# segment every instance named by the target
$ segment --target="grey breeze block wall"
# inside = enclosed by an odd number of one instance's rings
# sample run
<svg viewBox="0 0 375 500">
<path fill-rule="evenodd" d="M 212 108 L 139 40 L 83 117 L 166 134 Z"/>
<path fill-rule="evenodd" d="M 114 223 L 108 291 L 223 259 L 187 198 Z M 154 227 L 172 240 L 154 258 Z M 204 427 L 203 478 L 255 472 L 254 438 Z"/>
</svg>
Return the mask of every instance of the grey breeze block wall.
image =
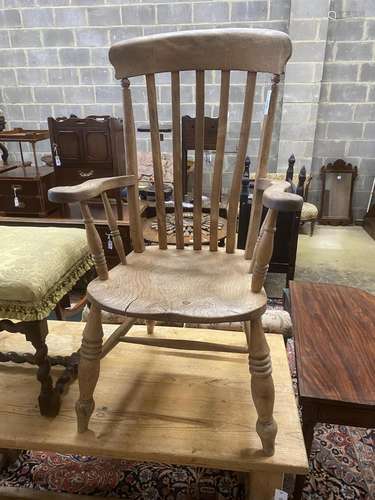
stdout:
<svg viewBox="0 0 375 500">
<path fill-rule="evenodd" d="M 120 89 L 108 60 L 108 47 L 114 42 L 136 36 L 177 30 L 225 27 L 267 27 L 289 32 L 294 44 L 294 53 L 282 84 L 270 160 L 270 171 L 285 170 L 290 152 L 296 153 L 298 169 L 303 163 L 316 175 L 320 166 L 328 160 L 341 156 L 354 162 L 360 169 L 354 200 L 356 218 L 363 216 L 375 163 L 375 143 L 373 139 L 375 112 L 374 72 L 375 0 L 308 0 L 196 1 L 158 0 L 0 0 L 0 106 L 10 127 L 45 128 L 47 116 L 102 114 L 121 116 Z M 236 151 L 243 101 L 242 75 L 235 73 L 232 78 L 229 118 L 229 133 L 226 150 Z M 249 153 L 254 162 L 258 147 L 264 99 L 269 85 L 268 79 L 261 78 L 257 87 Z M 207 116 L 217 116 L 220 84 L 220 75 L 214 72 L 207 75 L 206 112 Z M 143 79 L 135 78 L 132 83 L 136 120 L 140 123 L 147 121 L 145 85 Z M 171 114 L 170 95 L 167 76 L 162 74 L 158 81 L 159 118 L 161 122 L 169 122 Z M 194 75 L 188 72 L 182 78 L 182 113 L 194 116 Z M 227 188 L 232 161 L 229 153 L 223 186 Z M 310 193 L 313 200 L 318 200 L 319 181 L 317 176 Z M 149 148 L 147 137 L 143 133 L 139 138 L 143 149 Z M 208 167 L 205 173 L 205 189 L 209 189 L 211 173 Z M 335 10 L 337 19 L 328 21 L 328 10 Z M 170 138 L 163 142 L 163 150 L 170 150 Z M 40 151 L 47 151 L 50 145 L 41 143 Z"/>
</svg>

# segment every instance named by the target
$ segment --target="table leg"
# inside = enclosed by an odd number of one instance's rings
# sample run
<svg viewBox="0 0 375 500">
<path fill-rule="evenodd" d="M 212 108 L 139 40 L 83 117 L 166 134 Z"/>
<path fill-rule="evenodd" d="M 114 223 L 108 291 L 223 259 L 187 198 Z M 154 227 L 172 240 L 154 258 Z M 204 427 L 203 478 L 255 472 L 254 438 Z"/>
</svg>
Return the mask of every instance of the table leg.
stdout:
<svg viewBox="0 0 375 500">
<path fill-rule="evenodd" d="M 24 158 L 23 155 L 22 144 L 23 143 L 19 142 L 19 146 L 21 159 L 22 165 L 25 166 Z"/>
<path fill-rule="evenodd" d="M 14 462 L 15 462 L 19 455 L 20 455 L 21 451 L 20 449 L 12 449 L 0 448 L 0 471 L 1 471 L 7 467 Z"/>
<path fill-rule="evenodd" d="M 31 144 L 33 152 L 34 160 L 36 169 L 37 167 L 38 169 L 37 157 L 36 153 L 36 149 L 35 142 L 31 142 Z"/>
<path fill-rule="evenodd" d="M 47 320 L 45 319 L 40 321 L 30 322 L 26 334 L 26 339 L 31 342 L 31 343 L 35 349 L 35 363 L 38 365 L 37 378 L 41 385 L 41 391 L 39 397 L 39 405 L 41 414 L 45 416 L 56 416 L 58 413 L 60 405 L 60 397 L 57 391 L 54 390 L 52 378 L 50 372 L 51 365 L 48 356 L 48 348 L 45 341 L 48 331 Z"/>
<path fill-rule="evenodd" d="M 308 405 L 302 405 L 302 428 L 304 439 L 307 455 L 309 457 L 311 450 L 313 439 L 314 433 L 314 429 L 317 422 L 316 417 L 316 411 L 315 407 Z M 300 500 L 301 498 L 306 476 L 302 476 L 298 475 L 296 478 L 295 486 L 293 494 L 293 500 Z"/>
<path fill-rule="evenodd" d="M 246 497 L 246 500 L 274 500 L 275 489 L 282 489 L 283 485 L 284 474 L 281 472 L 273 472 L 253 471 L 249 473 L 248 485 Z"/>
</svg>

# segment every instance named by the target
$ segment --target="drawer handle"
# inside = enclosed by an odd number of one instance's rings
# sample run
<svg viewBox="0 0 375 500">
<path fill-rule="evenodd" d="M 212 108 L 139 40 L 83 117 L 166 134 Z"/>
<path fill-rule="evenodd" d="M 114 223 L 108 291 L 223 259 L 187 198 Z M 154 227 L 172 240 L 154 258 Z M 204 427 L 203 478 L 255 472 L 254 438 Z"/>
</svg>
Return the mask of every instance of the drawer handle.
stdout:
<svg viewBox="0 0 375 500">
<path fill-rule="evenodd" d="M 85 178 L 93 176 L 94 172 L 94 170 L 87 171 L 79 170 L 79 176 Z"/>
</svg>

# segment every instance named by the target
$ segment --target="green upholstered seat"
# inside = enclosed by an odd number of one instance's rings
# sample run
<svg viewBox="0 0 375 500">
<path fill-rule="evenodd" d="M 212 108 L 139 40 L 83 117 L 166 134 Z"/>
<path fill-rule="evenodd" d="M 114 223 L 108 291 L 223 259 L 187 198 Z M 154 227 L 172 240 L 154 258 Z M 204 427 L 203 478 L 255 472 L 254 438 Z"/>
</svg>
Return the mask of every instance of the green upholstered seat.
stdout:
<svg viewBox="0 0 375 500">
<path fill-rule="evenodd" d="M 0 317 L 4 318 L 26 320 L 39 320 L 47 317 L 61 298 L 70 291 L 79 278 L 92 266 L 84 230 L 76 228 L 27 227 L 0 226 Z"/>
</svg>

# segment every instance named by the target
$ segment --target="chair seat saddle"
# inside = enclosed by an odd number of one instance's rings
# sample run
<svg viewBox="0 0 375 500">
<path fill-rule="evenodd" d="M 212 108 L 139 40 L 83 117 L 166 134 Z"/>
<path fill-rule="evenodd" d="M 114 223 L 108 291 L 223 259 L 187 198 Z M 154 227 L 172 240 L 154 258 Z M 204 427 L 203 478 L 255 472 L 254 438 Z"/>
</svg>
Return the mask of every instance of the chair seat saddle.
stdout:
<svg viewBox="0 0 375 500">
<path fill-rule="evenodd" d="M 197 251 L 190 248 L 161 250 L 156 246 L 147 248 L 143 253 L 133 253 L 127 256 L 127 266 L 119 265 L 110 271 L 108 280 L 95 279 L 88 286 L 88 298 L 101 308 L 110 312 L 138 318 L 171 321 L 209 322 L 240 321 L 248 320 L 263 313 L 266 307 L 267 298 L 265 292 L 251 293 L 251 276 L 249 272 L 249 261 L 244 259 L 243 253 L 229 254 L 222 249 L 211 253 L 207 247 Z"/>
</svg>

